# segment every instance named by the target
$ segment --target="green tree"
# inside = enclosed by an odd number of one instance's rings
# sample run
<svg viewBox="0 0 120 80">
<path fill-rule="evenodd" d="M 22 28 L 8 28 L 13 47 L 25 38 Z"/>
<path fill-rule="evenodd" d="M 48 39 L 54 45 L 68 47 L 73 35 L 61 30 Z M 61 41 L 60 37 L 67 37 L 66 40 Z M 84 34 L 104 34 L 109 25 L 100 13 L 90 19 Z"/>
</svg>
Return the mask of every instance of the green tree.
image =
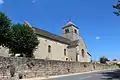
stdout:
<svg viewBox="0 0 120 80">
<path fill-rule="evenodd" d="M 113 61 L 117 61 L 117 59 L 113 59 Z"/>
<path fill-rule="evenodd" d="M 108 58 L 104 57 L 101 57 L 100 59 L 100 63 L 106 63 L 108 60 L 109 62 Z"/>
<path fill-rule="evenodd" d="M 114 7 L 112 8 L 114 8 L 117 10 L 113 13 L 116 14 L 118 16 L 120 16 L 120 0 L 118 0 L 116 4 L 112 6 Z"/>
<path fill-rule="evenodd" d="M 14 55 L 18 53 L 22 55 L 21 56 L 29 57 L 33 57 L 33 53 L 39 43 L 37 36 L 34 32 L 34 30 L 30 27 L 26 25 L 20 24 L 14 24 L 13 26 L 12 24 L 11 31 L 11 37 L 10 42 L 8 42 L 7 46 L 10 50 L 10 52 Z"/>
<path fill-rule="evenodd" d="M 9 35 L 10 33 L 11 20 L 7 17 L 4 13 L 0 12 L 0 46 L 3 45 L 1 46 L 6 46 L 3 44 L 7 43 L 10 37 Z"/>
</svg>

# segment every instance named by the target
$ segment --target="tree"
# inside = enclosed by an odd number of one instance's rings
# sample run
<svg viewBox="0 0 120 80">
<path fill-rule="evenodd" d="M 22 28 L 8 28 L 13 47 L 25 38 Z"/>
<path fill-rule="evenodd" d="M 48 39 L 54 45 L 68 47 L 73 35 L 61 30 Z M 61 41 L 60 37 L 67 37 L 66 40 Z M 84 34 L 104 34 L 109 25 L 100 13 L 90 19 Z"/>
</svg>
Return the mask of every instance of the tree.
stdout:
<svg viewBox="0 0 120 80">
<path fill-rule="evenodd" d="M 118 16 L 120 16 L 120 0 L 118 0 L 116 4 L 114 6 L 113 4 L 113 9 L 114 7 L 117 11 L 113 13 L 116 14 Z"/>
<path fill-rule="evenodd" d="M 11 36 L 10 34 L 11 38 L 10 40 L 7 44 L 8 49 L 9 48 L 11 53 L 14 55 L 18 53 L 22 55 L 20 56 L 24 56 L 25 54 L 25 57 L 33 57 L 33 53 L 36 48 L 36 47 L 39 43 L 37 36 L 34 32 L 34 30 L 28 26 L 21 24 L 13 24 L 11 28 Z"/>
<path fill-rule="evenodd" d="M 0 47 L 2 45 L 3 47 L 5 43 L 8 42 L 8 41 L 10 37 L 9 38 L 10 31 L 11 21 L 4 13 L 0 12 Z"/>
<path fill-rule="evenodd" d="M 113 59 L 113 61 L 117 61 L 117 59 Z"/>
<path fill-rule="evenodd" d="M 4 13 L 0 12 L 0 47 L 1 45 L 8 48 L 9 48 L 10 52 L 14 54 L 13 55 L 17 54 L 17 53 L 21 54 L 21 56 L 25 55 L 25 57 L 33 57 L 33 52 L 36 48 L 39 43 L 38 39 L 36 34 L 35 34 L 33 29 L 27 25 L 19 24 L 15 24 L 11 23 L 11 21 Z"/>
<path fill-rule="evenodd" d="M 104 57 L 101 57 L 100 59 L 100 63 L 106 63 L 108 60 L 109 62 L 108 58 Z"/>
</svg>

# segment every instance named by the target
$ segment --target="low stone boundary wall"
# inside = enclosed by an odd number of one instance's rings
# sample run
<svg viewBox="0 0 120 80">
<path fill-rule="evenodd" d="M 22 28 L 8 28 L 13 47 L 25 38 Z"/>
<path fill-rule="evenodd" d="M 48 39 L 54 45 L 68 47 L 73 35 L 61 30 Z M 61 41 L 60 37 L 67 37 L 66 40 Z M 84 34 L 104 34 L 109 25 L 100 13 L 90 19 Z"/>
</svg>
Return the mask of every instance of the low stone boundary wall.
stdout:
<svg viewBox="0 0 120 80">
<path fill-rule="evenodd" d="M 42 77 L 49 76 L 62 75 L 66 74 L 75 73 L 86 72 L 96 70 L 113 69 L 118 68 L 117 65 L 113 64 L 107 65 L 109 64 L 98 64 L 88 63 L 72 62 L 62 61 L 46 60 L 38 59 L 22 58 L 12 58 L 4 57 L 0 57 L 0 80 L 2 79 L 3 80 L 5 79 L 8 80 L 11 78 L 21 79 L 26 78 Z"/>
</svg>

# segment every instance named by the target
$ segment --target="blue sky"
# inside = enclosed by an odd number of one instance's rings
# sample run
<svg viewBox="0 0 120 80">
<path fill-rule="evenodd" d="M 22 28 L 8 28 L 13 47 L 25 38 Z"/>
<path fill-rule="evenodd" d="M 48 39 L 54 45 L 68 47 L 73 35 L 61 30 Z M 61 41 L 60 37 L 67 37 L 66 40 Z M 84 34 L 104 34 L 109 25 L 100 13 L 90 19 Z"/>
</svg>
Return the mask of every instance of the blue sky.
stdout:
<svg viewBox="0 0 120 80">
<path fill-rule="evenodd" d="M 98 57 L 104 56 L 108 57 L 110 59 L 115 59 L 113 58 L 120 59 L 120 17 L 115 16 L 113 13 L 115 11 L 112 7 L 112 5 L 117 1 L 113 0 L 69 0 L 0 0 L 0 10 L 9 16 L 9 18 L 13 20 L 13 22 L 18 23 L 16 22 L 23 23 L 25 19 L 26 20 L 30 22 L 32 25 L 56 34 L 61 35 L 61 29 L 68 21 L 70 17 L 73 22 L 73 23 L 77 25 L 80 29 L 80 33 L 81 35 L 84 39 L 89 51 L 93 58 L 93 60 L 96 60 L 100 58 Z"/>
</svg>

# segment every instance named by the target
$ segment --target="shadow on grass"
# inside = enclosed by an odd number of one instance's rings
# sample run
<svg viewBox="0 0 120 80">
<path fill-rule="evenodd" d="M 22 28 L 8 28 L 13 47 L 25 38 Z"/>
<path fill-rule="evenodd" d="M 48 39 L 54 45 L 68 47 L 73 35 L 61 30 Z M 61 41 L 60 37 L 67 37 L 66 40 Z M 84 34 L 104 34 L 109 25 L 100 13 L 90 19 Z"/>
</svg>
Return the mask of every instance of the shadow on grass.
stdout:
<svg viewBox="0 0 120 80">
<path fill-rule="evenodd" d="M 104 76 L 100 79 L 108 80 L 112 80 L 115 79 L 120 80 L 120 68 L 119 70 L 109 71 L 100 73 Z"/>
</svg>

